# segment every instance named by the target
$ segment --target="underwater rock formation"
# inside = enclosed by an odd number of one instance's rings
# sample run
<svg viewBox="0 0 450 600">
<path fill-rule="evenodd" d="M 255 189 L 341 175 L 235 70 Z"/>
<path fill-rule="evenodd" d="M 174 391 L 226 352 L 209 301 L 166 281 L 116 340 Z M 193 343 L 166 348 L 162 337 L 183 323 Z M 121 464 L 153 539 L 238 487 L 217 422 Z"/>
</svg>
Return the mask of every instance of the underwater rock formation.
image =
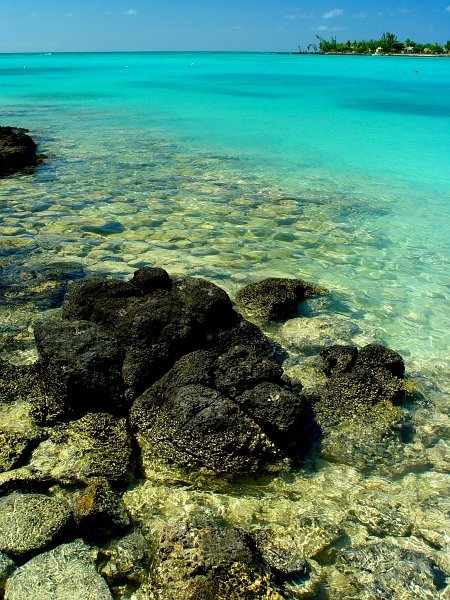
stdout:
<svg viewBox="0 0 450 600">
<path fill-rule="evenodd" d="M 97 572 L 89 548 L 82 540 L 78 539 L 71 543 L 61 545 L 50 551 L 39 555 L 35 557 L 16 570 L 7 582 L 5 592 L 5 600 L 28 600 L 33 597 L 42 600 L 72 600 L 76 598 L 86 600 L 113 600 L 105 580 Z"/>
<path fill-rule="evenodd" d="M 151 562 L 153 555 L 153 549 L 142 534 L 137 531 L 135 531 L 122 538 L 116 539 L 100 549 L 99 556 L 99 571 L 106 579 L 111 586 L 123 584 L 125 582 L 134 586 L 142 584 L 151 568 Z"/>
<path fill-rule="evenodd" d="M 8 127 L 3 127 L 0 127 L 0 176 L 5 175 L 19 171 L 25 168 L 35 166 L 38 162 L 38 158 L 36 150 L 36 145 L 32 138 L 27 134 L 29 130 L 20 128 Z"/>
<path fill-rule="evenodd" d="M 81 279 L 84 275 L 84 269 L 82 264 L 74 262 L 52 262 L 43 264 L 36 262 L 31 265 L 10 263 L 6 262 L 2 267 L 0 275 L 0 304 L 11 305 L 32 304 L 40 310 L 46 310 L 60 307 L 62 303 L 70 281 Z"/>
<path fill-rule="evenodd" d="M 125 419 L 115 417 L 107 413 L 88 413 L 83 417 L 68 424 L 62 424 L 51 429 L 48 438 L 39 445 L 32 453 L 28 467 L 34 473 L 44 478 L 66 484 L 70 483 L 85 482 L 92 478 L 102 477 L 112 482 L 120 483 L 129 481 L 133 473 L 133 464 L 132 441 L 127 429 Z"/>
<path fill-rule="evenodd" d="M 366 468 L 385 464 L 394 459 L 402 445 L 401 432 L 406 423 L 406 415 L 398 405 L 405 395 L 405 386 L 403 381 L 404 365 L 402 357 L 396 352 L 377 344 L 370 344 L 358 350 L 356 347 L 335 345 L 324 348 L 321 352 L 322 367 L 326 377 L 324 386 L 318 389 L 317 398 L 314 404 L 315 417 L 322 430 L 322 454 L 329 460 Z"/>
<path fill-rule="evenodd" d="M 142 586 L 137 595 L 139 600 L 164 600 L 168 598 L 175 600 L 212 600 L 223 598 L 230 600 L 282 600 L 283 596 L 278 591 L 274 584 L 270 570 L 265 564 L 255 547 L 253 540 L 239 530 L 220 523 L 177 522 L 166 525 L 163 529 L 159 542 L 155 559 L 155 569 L 151 572 L 148 583 Z"/>
<path fill-rule="evenodd" d="M 358 350 L 352 347 L 340 346 L 331 346 L 322 350 L 321 355 L 324 365 L 324 371 L 328 378 L 325 391 L 320 402 L 336 408 L 338 412 L 350 414 L 359 408 L 374 405 L 383 400 L 395 403 L 401 401 L 406 393 L 402 381 L 405 369 L 402 357 L 394 351 L 377 344 L 370 344 Z"/>
<path fill-rule="evenodd" d="M 368 546 L 351 548 L 342 551 L 337 562 L 338 569 L 361 599 L 368 600 L 375 598 L 414 598 L 420 600 L 437 597 L 438 590 L 444 586 L 445 577 L 427 557 L 418 552 L 403 549 L 386 542 L 379 542 Z"/>
<path fill-rule="evenodd" d="M 68 525 L 71 518 L 71 513 L 66 503 L 60 500 L 39 494 L 21 494 L 15 493 L 0 499 L 0 550 L 15 557 L 25 556 L 31 552 L 44 549 L 59 536 Z"/>
<path fill-rule="evenodd" d="M 76 495 L 76 499 L 73 507 L 74 519 L 79 530 L 86 539 L 96 541 L 119 534 L 129 527 L 130 521 L 121 497 L 113 490 L 107 479 L 103 478 L 94 478 L 89 480 L 89 483 L 86 488 Z"/>
</svg>

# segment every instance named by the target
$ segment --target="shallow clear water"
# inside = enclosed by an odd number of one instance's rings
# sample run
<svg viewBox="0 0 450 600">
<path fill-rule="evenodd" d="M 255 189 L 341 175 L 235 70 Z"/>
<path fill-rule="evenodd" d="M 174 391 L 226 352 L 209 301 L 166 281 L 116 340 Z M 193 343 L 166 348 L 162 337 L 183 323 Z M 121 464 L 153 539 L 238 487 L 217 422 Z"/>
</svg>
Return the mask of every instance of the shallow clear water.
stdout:
<svg viewBox="0 0 450 600">
<path fill-rule="evenodd" d="M 199 274 L 217 282 L 233 294 L 240 285 L 268 276 L 302 277 L 322 284 L 332 292 L 328 298 L 310 303 L 309 313 L 271 332 L 292 353 L 291 369 L 306 378 L 310 362 L 321 343 L 337 341 L 357 343 L 383 342 L 405 355 L 409 372 L 427 398 L 413 413 L 416 436 L 399 452 L 401 468 L 384 471 L 375 482 L 352 467 L 325 462 L 314 476 L 301 474 L 291 482 L 277 480 L 258 492 L 264 503 L 271 501 L 273 526 L 287 508 L 298 512 L 305 485 L 326 521 L 361 504 L 356 493 L 332 491 L 337 481 L 355 480 L 356 490 L 378 489 L 382 504 L 399 495 L 398 477 L 409 477 L 402 493 L 409 519 L 419 505 L 425 518 L 431 479 L 441 495 L 446 445 L 441 438 L 448 423 L 444 396 L 449 342 L 449 283 L 448 272 L 450 201 L 450 59 L 375 57 L 338 57 L 238 54 L 143 53 L 139 54 L 0 55 L 0 123 L 30 128 L 48 158 L 33 175 L 22 174 L 0 181 L 1 261 L 6 275 L 62 261 L 78 263 L 86 272 L 126 276 L 145 263 L 163 266 L 172 274 Z M 40 309 L 30 299 L 0 304 L 3 333 L 29 339 L 27 328 Z M 19 361 L 32 357 L 26 343 L 21 352 L 6 344 L 5 354 Z M 445 514 L 439 502 L 433 509 L 431 529 L 439 532 Z M 244 490 L 233 520 L 248 500 L 252 506 L 258 501 Z M 363 542 L 364 519 L 348 521 Z"/>
</svg>

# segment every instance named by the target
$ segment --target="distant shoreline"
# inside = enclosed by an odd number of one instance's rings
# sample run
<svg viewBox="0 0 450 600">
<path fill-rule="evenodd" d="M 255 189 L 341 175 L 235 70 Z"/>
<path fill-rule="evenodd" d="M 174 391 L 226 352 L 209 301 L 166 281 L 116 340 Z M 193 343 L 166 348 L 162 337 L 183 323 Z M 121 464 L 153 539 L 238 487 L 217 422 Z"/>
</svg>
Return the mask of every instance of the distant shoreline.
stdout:
<svg viewBox="0 0 450 600">
<path fill-rule="evenodd" d="M 366 56 L 389 57 L 418 58 L 450 58 L 450 54 L 431 54 L 411 53 L 407 54 L 403 53 L 352 53 L 326 52 L 327 53 L 319 52 L 273 52 L 273 54 L 286 55 L 297 55 L 320 56 L 336 56 L 343 57 Z"/>
</svg>

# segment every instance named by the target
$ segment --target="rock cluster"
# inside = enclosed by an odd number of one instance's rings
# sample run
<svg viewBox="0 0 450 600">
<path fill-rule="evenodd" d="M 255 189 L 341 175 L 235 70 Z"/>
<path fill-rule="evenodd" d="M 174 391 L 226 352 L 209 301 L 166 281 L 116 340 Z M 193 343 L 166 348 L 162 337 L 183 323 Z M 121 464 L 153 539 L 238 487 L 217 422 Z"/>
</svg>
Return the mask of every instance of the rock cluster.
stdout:
<svg viewBox="0 0 450 600">
<path fill-rule="evenodd" d="M 197 469 L 203 467 L 215 472 L 234 474 L 255 471 L 284 456 L 297 456 L 307 447 L 310 426 L 305 399 L 293 389 L 278 363 L 270 355 L 271 345 L 259 329 L 247 321 L 234 310 L 230 299 L 222 289 L 202 279 L 184 278 L 173 281 L 162 268 L 143 268 L 130 281 L 94 280 L 74 283 L 65 301 L 62 319 L 44 322 L 35 326 L 35 337 L 40 359 L 37 367 L 46 392 L 33 400 L 33 416 L 43 426 L 75 418 L 69 425 L 58 425 L 47 440 L 33 453 L 31 468 L 63 481 L 85 477 L 101 476 L 118 481 L 130 470 L 129 459 L 121 444 L 120 418 L 129 414 L 131 426 L 139 444 L 151 445 L 157 455 L 184 467 Z M 110 464 L 94 459 L 97 433 L 104 445 L 114 441 L 108 453 Z M 65 471 L 58 455 L 72 453 L 71 472 Z M 76 455 L 88 446 L 90 451 L 77 460 Z M 114 473 L 115 465 L 123 472 Z"/>
<path fill-rule="evenodd" d="M 14 418 L 0 434 L 0 592 L 5 584 L 5 600 L 28 598 L 112 598 L 111 590 L 141 599 L 282 599 L 284 584 L 310 578 L 309 564 L 272 540 L 266 531 L 250 535 L 209 516 L 166 523 L 157 542 L 139 528 L 127 512 L 121 494 L 139 475 L 139 451 L 185 470 L 202 470 L 228 476 L 261 472 L 272 462 L 303 457 L 318 431 L 315 420 L 322 426 L 369 407 L 398 402 L 403 396 L 404 363 L 398 354 L 375 344 L 359 349 L 334 345 L 321 351 L 326 382 L 319 398 L 307 398 L 292 385 L 276 358 L 275 348 L 259 329 L 236 312 L 226 292 L 208 281 L 189 277 L 172 280 L 164 269 L 146 267 L 136 272 L 130 281 L 88 280 L 71 284 L 61 316 L 35 325 L 35 337 L 40 359 L 35 366 L 15 367 L 0 362 L 0 409 L 13 416 L 16 405 L 28 414 L 29 425 L 14 429 Z M 263 307 L 258 315 L 276 319 L 295 310 L 300 300 L 320 289 L 300 281 L 271 279 L 238 295 L 241 305 Z"/>
<path fill-rule="evenodd" d="M 28 130 L 19 128 L 7 127 L 2 126 L 0 129 L 0 176 L 6 175 L 12 173 L 34 166 L 38 163 L 37 148 L 35 143 L 31 137 L 27 135 Z"/>
</svg>

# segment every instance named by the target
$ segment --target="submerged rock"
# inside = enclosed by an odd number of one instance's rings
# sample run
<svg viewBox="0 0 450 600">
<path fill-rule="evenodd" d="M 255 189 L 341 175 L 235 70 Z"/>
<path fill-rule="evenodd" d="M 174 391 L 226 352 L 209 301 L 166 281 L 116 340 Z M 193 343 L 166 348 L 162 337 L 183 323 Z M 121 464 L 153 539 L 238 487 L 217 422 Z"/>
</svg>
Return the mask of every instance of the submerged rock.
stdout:
<svg viewBox="0 0 450 600">
<path fill-rule="evenodd" d="M 347 585 L 352 588 L 353 594 L 358 593 L 358 597 L 365 600 L 376 598 L 413 598 L 419 600 L 425 600 L 437 597 L 437 591 L 443 587 L 445 577 L 424 555 L 417 552 L 401 549 L 389 543 L 382 542 L 362 547 L 352 548 L 341 551 L 336 564 L 337 568 L 347 581 Z"/>
<path fill-rule="evenodd" d="M 35 143 L 32 138 L 28 135 L 28 129 L 9 127 L 0 127 L 0 176 L 16 172 L 26 168 L 34 166 L 38 163 L 37 148 Z"/>
<path fill-rule="evenodd" d="M 296 551 L 280 544 L 271 534 L 270 530 L 260 530 L 253 534 L 256 546 L 262 558 L 276 576 L 283 580 L 289 580 L 301 578 L 306 578 L 309 570 L 308 564 L 304 558 L 298 554 L 298 550 Z"/>
<path fill-rule="evenodd" d="M 71 513 L 68 507 L 63 501 L 40 494 L 21 494 L 15 493 L 0 499 L 0 550 L 13 556 L 21 557 L 35 551 L 44 549 L 60 535 L 67 526 L 71 518 Z"/>
<path fill-rule="evenodd" d="M 33 303 L 39 310 L 46 310 L 60 307 L 62 303 L 70 281 L 78 279 L 84 276 L 84 269 L 81 264 L 68 262 L 54 262 L 56 263 L 26 265 L 13 263 L 5 265 L 2 269 L 0 276 L 0 303 L 11 304 Z"/>
<path fill-rule="evenodd" d="M 314 413 L 323 433 L 322 446 L 322 454 L 329 460 L 353 465 L 358 468 L 371 468 L 392 463 L 399 454 L 402 444 L 400 433 L 405 423 L 405 413 L 395 405 L 405 396 L 405 387 L 402 379 L 404 372 L 404 363 L 400 355 L 389 349 L 379 345 L 372 344 L 360 349 L 349 346 L 331 346 L 323 349 L 320 354 L 323 362 L 323 370 L 327 377 L 324 388 L 319 391 L 319 397 L 314 404 Z"/>
<path fill-rule="evenodd" d="M 74 518 L 76 524 L 86 539 L 95 540 L 100 540 L 109 536 L 120 533 L 130 525 L 130 521 L 121 497 L 115 493 L 106 479 L 100 478 L 91 481 L 83 491 L 77 495 L 74 507 Z"/>
<path fill-rule="evenodd" d="M 250 284 L 239 290 L 236 296 L 236 301 L 239 308 L 250 315 L 262 320 L 280 320 L 288 317 L 296 313 L 299 303 L 305 299 L 312 296 L 326 293 L 325 289 L 299 279 L 273 278 L 269 278 L 259 282 Z"/>
<path fill-rule="evenodd" d="M 110 585 L 119 584 L 126 582 L 130 582 L 131 584 L 140 585 L 146 577 L 149 570 L 153 552 L 152 548 L 140 532 L 134 532 L 118 540 L 111 541 L 106 547 L 101 548 L 98 559 L 100 572 L 106 579 Z"/>
<path fill-rule="evenodd" d="M 112 600 L 112 596 L 104 579 L 97 573 L 94 562 L 91 557 L 89 547 L 80 539 L 68 544 L 63 544 L 52 550 L 37 556 L 15 571 L 7 581 L 5 593 L 5 600 L 28 600 L 33 597 L 42 600 L 72 600 L 76 599 L 89 600 Z"/>
<path fill-rule="evenodd" d="M 161 600 L 169 598 L 173 600 L 218 600 L 222 598 L 229 600 L 254 600 L 263 598 L 267 600 L 279 600 L 283 598 L 274 585 L 269 571 L 252 545 L 250 538 L 236 529 L 227 527 L 222 524 L 206 524 L 177 523 L 164 526 L 159 543 L 155 560 L 155 567 L 151 574 L 148 582 L 141 587 L 137 594 L 138 600 Z"/>
<path fill-rule="evenodd" d="M 125 419 L 120 419 L 106 413 L 89 413 L 80 419 L 67 424 L 59 425 L 51 430 L 49 439 L 45 440 L 34 450 L 29 463 L 29 469 L 41 477 L 48 478 L 64 483 L 84 482 L 92 478 L 102 477 L 112 482 L 127 482 L 132 476 L 133 468 L 132 445 L 130 436 L 127 431 Z"/>
<path fill-rule="evenodd" d="M 405 390 L 402 380 L 404 373 L 404 363 L 402 358 L 398 353 L 379 345 L 371 344 L 360 349 L 344 346 L 330 346 L 321 351 L 321 355 L 324 365 L 324 371 L 328 378 L 321 402 L 322 406 L 328 406 L 331 410 L 335 409 L 337 418 L 341 415 L 349 415 L 362 408 L 363 410 L 382 401 L 397 402 L 405 396 Z"/>
</svg>

